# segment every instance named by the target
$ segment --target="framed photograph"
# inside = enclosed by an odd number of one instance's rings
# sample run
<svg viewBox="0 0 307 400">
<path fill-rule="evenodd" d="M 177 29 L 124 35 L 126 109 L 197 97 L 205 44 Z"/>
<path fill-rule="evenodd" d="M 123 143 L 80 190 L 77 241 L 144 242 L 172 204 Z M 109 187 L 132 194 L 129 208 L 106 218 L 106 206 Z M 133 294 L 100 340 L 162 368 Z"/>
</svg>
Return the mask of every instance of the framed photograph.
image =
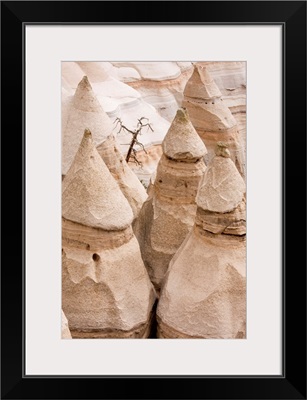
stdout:
<svg viewBox="0 0 307 400">
<path fill-rule="evenodd" d="M 2 399 L 147 399 L 306 399 L 306 259 L 305 255 L 306 165 L 306 3 L 302 1 L 250 2 L 219 1 L 179 2 L 24 2 L 2 1 L 1 5 L 2 47 L 2 147 L 3 167 L 2 182 L 6 199 L 3 210 L 2 280 L 2 362 L 1 393 Z M 22 243 L 14 236 L 22 220 Z M 22 174 L 11 168 L 21 164 Z M 22 249 L 20 258 L 15 257 L 17 247 Z"/>
</svg>

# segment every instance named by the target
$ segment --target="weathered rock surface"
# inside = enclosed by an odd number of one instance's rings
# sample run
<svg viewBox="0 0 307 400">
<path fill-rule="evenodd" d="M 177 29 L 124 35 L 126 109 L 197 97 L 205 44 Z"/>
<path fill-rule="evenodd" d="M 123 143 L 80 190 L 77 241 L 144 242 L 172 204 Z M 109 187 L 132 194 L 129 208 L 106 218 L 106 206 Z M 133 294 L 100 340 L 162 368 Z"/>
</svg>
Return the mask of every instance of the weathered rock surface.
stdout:
<svg viewBox="0 0 307 400">
<path fill-rule="evenodd" d="M 76 67 L 83 70 L 85 75 L 87 73 L 92 84 L 93 93 L 104 111 L 108 116 L 121 153 L 126 156 L 131 139 L 131 134 L 123 130 L 119 133 L 118 125 L 116 128 L 116 119 L 120 118 L 126 127 L 132 130 L 136 128 L 138 121 L 141 117 L 147 117 L 154 131 L 143 129 L 139 138 L 148 154 L 155 152 L 155 148 L 160 145 L 169 127 L 170 123 L 158 113 L 155 107 L 144 100 L 139 92 L 117 78 L 118 73 L 115 67 L 111 63 L 79 62 Z M 149 157 L 145 157 L 139 156 L 144 159 L 141 166 L 130 161 L 129 166 L 145 183 L 149 181 L 150 176 L 156 168 L 157 162 Z M 143 153 L 142 147 L 136 146 L 136 151 Z M 63 95 L 64 110 L 65 112 L 65 98 Z M 65 121 L 65 113 L 62 120 Z"/>
<path fill-rule="evenodd" d="M 196 212 L 195 198 L 200 180 L 205 170 L 203 157 L 206 152 L 205 146 L 190 122 L 186 110 L 179 109 L 162 143 L 163 154 L 159 162 L 155 179 L 149 192 L 150 196 L 141 209 L 135 231 L 140 244 L 143 259 L 151 279 L 157 290 L 160 289 L 161 282 L 167 270 L 169 262 L 183 241 L 193 225 Z"/>
<path fill-rule="evenodd" d="M 182 105 L 184 88 L 193 71 L 192 62 L 62 62 L 62 127 L 66 124 L 68 106 L 74 92 L 83 76 L 87 75 L 92 85 L 93 90 L 100 104 L 113 123 L 117 117 L 122 119 L 127 126 L 133 129 L 137 122 L 137 118 L 144 116 L 148 117 L 154 127 L 154 133 L 144 131 L 141 140 L 149 154 L 147 158 L 141 148 L 137 148 L 138 158 L 142 158 L 142 166 L 129 162 L 130 167 L 147 186 L 151 174 L 155 171 L 158 160 L 152 156 L 160 146 L 178 107 Z M 238 134 L 243 152 L 244 164 L 246 157 L 245 151 L 246 143 L 246 62 L 217 62 L 207 61 L 195 63 L 200 66 L 205 66 L 217 85 L 221 93 L 224 106 L 228 107 L 236 121 Z M 117 138 L 121 153 L 125 156 L 131 136 L 122 132 Z M 214 140 L 225 140 L 221 136 Z M 114 130 L 114 135 L 118 132 Z"/>
<path fill-rule="evenodd" d="M 70 110 L 68 114 L 68 119 L 63 127 L 63 146 L 62 150 L 63 168 L 63 175 L 66 173 L 71 164 L 73 158 L 76 153 L 83 134 L 81 131 L 87 128 L 94 129 L 93 139 L 99 153 L 111 172 L 129 203 L 132 209 L 135 218 L 147 197 L 146 190 L 137 177 L 127 164 L 120 150 L 120 146 L 112 132 L 113 127 L 109 118 L 102 108 L 93 91 L 88 79 L 85 75 L 79 84 L 70 106 Z M 69 101 L 62 96 L 63 102 L 63 106 L 68 107 L 67 102 Z"/>
<path fill-rule="evenodd" d="M 157 311 L 158 329 L 158 338 L 245 338 L 246 322 L 246 223 L 245 200 L 245 185 L 243 180 L 230 158 L 228 150 L 221 146 L 217 154 L 208 166 L 199 187 L 197 198 L 197 213 L 194 226 L 170 262 L 169 268 L 164 280 Z"/>
<path fill-rule="evenodd" d="M 148 198 L 145 188 L 136 175 L 128 165 L 123 155 L 120 150 L 119 145 L 114 135 L 109 135 L 111 136 L 97 147 L 98 152 L 106 164 L 112 175 L 118 184 L 122 192 L 128 201 L 133 212 L 134 218 L 137 218 L 139 212 L 144 202 Z"/>
<path fill-rule="evenodd" d="M 62 62 L 61 64 L 62 84 L 62 88 L 63 86 L 68 90 L 70 90 L 72 94 L 75 92 L 79 83 L 82 79 L 84 75 L 86 75 L 82 69 L 80 67 L 77 62 Z"/>
<path fill-rule="evenodd" d="M 72 162 L 80 144 L 83 135 L 84 129 L 89 129 L 92 133 L 94 143 L 95 147 L 99 145 L 103 142 L 111 135 L 113 128 L 112 124 L 109 118 L 102 108 L 93 91 L 87 77 L 85 75 L 80 82 L 74 95 L 71 99 L 69 105 L 66 105 L 67 115 L 64 119 L 66 123 L 62 128 L 62 175 L 66 174 Z"/>
<path fill-rule="evenodd" d="M 207 164 L 214 156 L 214 149 L 216 141 L 222 141 L 228 144 L 232 160 L 233 160 L 241 175 L 245 178 L 245 155 L 242 142 L 238 130 L 236 121 L 229 109 L 225 104 L 220 91 L 205 66 L 195 64 L 194 71 L 184 90 L 184 95 L 183 106 L 187 108 L 194 127 L 206 145 L 208 153 L 205 159 Z"/>
<path fill-rule="evenodd" d="M 86 130 L 80 146 L 72 164 L 63 181 L 62 202 L 62 307 L 67 317 L 73 338 L 101 338 L 105 337 L 124 338 L 148 337 L 150 329 L 153 305 L 155 301 L 155 293 L 142 260 L 139 246 L 131 227 L 133 214 L 130 206 L 95 147 L 90 131 Z"/>
<path fill-rule="evenodd" d="M 235 117 L 244 153 L 246 160 L 246 62 L 214 62 L 199 62 L 196 64 L 204 65 L 218 86 L 222 94 L 224 103 L 230 110 L 233 116 Z"/>
<path fill-rule="evenodd" d="M 189 62 L 131 62 L 129 63 L 116 63 L 118 70 L 125 69 L 120 75 L 122 80 L 138 91 L 146 102 L 154 106 L 162 117 L 171 122 L 176 114 L 178 107 L 180 107 L 183 99 L 183 90 L 193 70 L 193 65 Z"/>
<path fill-rule="evenodd" d="M 62 313 L 61 330 L 61 338 L 64 339 L 71 339 L 72 337 L 69 329 L 68 322 L 68 321 L 62 309 Z"/>
</svg>

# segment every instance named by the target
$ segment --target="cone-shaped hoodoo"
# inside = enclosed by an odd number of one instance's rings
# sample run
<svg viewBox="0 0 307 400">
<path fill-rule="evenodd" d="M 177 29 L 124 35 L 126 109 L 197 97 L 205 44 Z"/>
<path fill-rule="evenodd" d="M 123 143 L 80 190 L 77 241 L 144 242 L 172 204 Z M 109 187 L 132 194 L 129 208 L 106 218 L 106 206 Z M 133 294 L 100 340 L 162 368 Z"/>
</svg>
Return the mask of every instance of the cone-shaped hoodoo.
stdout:
<svg viewBox="0 0 307 400">
<path fill-rule="evenodd" d="M 183 109 L 179 109 L 162 143 L 163 154 L 158 164 L 155 180 L 150 192 L 150 198 L 143 204 L 137 223 L 136 235 L 139 240 L 143 259 L 153 283 L 158 291 L 163 278 L 167 270 L 169 262 L 193 226 L 196 213 L 196 205 L 195 200 L 200 180 L 205 170 L 203 158 L 206 152 L 205 146 L 190 122 L 187 111 Z"/>
<path fill-rule="evenodd" d="M 194 227 L 172 259 L 164 281 L 157 311 L 158 329 L 158 337 L 163 338 L 241 338 L 245 337 L 246 312 L 246 222 L 245 199 L 245 185 L 243 180 L 229 156 L 229 150 L 220 142 L 215 156 L 208 166 L 201 182 L 197 196 L 197 214 Z"/>
<path fill-rule="evenodd" d="M 63 210 L 62 233 L 62 306 L 68 320 L 71 333 L 73 338 L 117 337 L 122 338 L 147 337 L 149 333 L 152 310 L 155 299 L 155 293 L 142 260 L 138 243 L 133 233 L 131 225 L 133 218 L 131 207 L 94 146 L 90 131 L 86 130 L 78 151 L 71 166 L 64 179 L 62 196 Z"/>
<path fill-rule="evenodd" d="M 103 159 L 113 176 L 118 183 L 121 190 L 131 206 L 135 219 L 147 196 L 145 189 L 135 174 L 129 167 L 119 149 L 119 146 L 112 132 L 113 126 L 111 121 L 102 108 L 96 96 L 93 91 L 87 76 L 84 76 L 78 86 L 70 105 L 67 120 L 63 130 L 62 167 L 62 175 L 66 174 L 76 153 L 85 128 L 88 128 L 92 134 L 94 143 L 100 155 Z"/>
<path fill-rule="evenodd" d="M 200 66 L 196 64 L 192 75 L 186 85 L 184 92 L 183 106 L 187 108 L 192 123 L 198 133 L 206 145 L 208 152 L 205 158 L 207 164 L 214 156 L 215 142 L 222 141 L 228 144 L 231 157 L 239 171 L 241 176 L 245 177 L 245 166 L 244 153 L 238 131 L 236 121 L 228 107 L 224 104 L 221 93 L 205 66 Z"/>
<path fill-rule="evenodd" d="M 102 108 L 92 89 L 87 77 L 85 75 L 79 83 L 69 107 L 68 114 L 66 121 L 66 125 L 62 127 L 62 174 L 66 175 L 77 151 L 85 128 L 88 128 L 92 133 L 94 145 L 97 146 L 106 140 L 106 139 L 112 132 L 113 127 L 111 121 Z"/>
<path fill-rule="evenodd" d="M 120 151 L 117 141 L 114 135 L 110 135 L 104 142 L 97 147 L 98 152 L 106 164 L 113 177 L 117 182 L 122 192 L 128 201 L 131 208 L 132 208 L 134 219 L 138 216 L 140 210 L 144 202 L 148 196 L 144 187 L 136 175 L 128 165 L 124 157 Z"/>
</svg>

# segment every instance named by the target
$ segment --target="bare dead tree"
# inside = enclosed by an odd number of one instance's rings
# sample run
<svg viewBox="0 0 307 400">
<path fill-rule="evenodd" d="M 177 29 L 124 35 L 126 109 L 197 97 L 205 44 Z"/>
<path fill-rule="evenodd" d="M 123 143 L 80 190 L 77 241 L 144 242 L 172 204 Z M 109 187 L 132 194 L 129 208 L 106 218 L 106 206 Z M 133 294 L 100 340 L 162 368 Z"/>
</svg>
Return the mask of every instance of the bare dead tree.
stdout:
<svg viewBox="0 0 307 400">
<path fill-rule="evenodd" d="M 122 132 L 120 131 L 125 131 L 131 134 L 132 136 L 131 143 L 130 141 L 128 151 L 126 156 L 126 160 L 127 164 L 131 159 L 138 165 L 142 165 L 140 161 L 138 160 L 136 156 L 137 152 L 134 146 L 137 145 L 147 154 L 147 152 L 144 146 L 138 139 L 138 135 L 142 133 L 142 128 L 143 130 L 146 126 L 147 127 L 147 131 L 149 130 L 154 131 L 150 123 L 149 122 L 148 118 L 144 117 L 141 117 L 138 121 L 136 128 L 132 130 L 126 127 L 120 118 L 116 118 L 114 122 L 115 123 L 115 127 L 119 126 L 119 130 L 118 133 Z"/>
</svg>

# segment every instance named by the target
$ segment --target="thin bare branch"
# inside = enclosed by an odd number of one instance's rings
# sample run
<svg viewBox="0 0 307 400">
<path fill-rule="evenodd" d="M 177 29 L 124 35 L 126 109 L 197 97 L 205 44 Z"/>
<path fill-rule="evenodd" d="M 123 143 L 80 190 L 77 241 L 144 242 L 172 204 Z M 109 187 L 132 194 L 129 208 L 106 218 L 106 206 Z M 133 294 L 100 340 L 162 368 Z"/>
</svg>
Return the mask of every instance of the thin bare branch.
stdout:
<svg viewBox="0 0 307 400">
<path fill-rule="evenodd" d="M 119 127 L 119 129 L 118 133 L 122 132 L 123 131 L 129 132 L 132 136 L 131 143 L 130 141 L 128 151 L 126 157 L 126 162 L 130 162 L 130 157 L 137 165 L 141 165 L 142 167 L 142 163 L 137 159 L 137 154 L 135 149 L 134 146 L 137 145 L 147 154 L 148 154 L 144 146 L 138 139 L 138 135 L 142 135 L 142 129 L 146 127 L 147 127 L 147 133 L 150 129 L 152 132 L 154 131 L 150 123 L 148 118 L 144 117 L 137 119 L 138 121 L 136 129 L 132 130 L 128 128 L 127 127 L 122 121 L 119 117 L 117 117 L 114 122 L 115 123 L 115 127 Z"/>
</svg>

